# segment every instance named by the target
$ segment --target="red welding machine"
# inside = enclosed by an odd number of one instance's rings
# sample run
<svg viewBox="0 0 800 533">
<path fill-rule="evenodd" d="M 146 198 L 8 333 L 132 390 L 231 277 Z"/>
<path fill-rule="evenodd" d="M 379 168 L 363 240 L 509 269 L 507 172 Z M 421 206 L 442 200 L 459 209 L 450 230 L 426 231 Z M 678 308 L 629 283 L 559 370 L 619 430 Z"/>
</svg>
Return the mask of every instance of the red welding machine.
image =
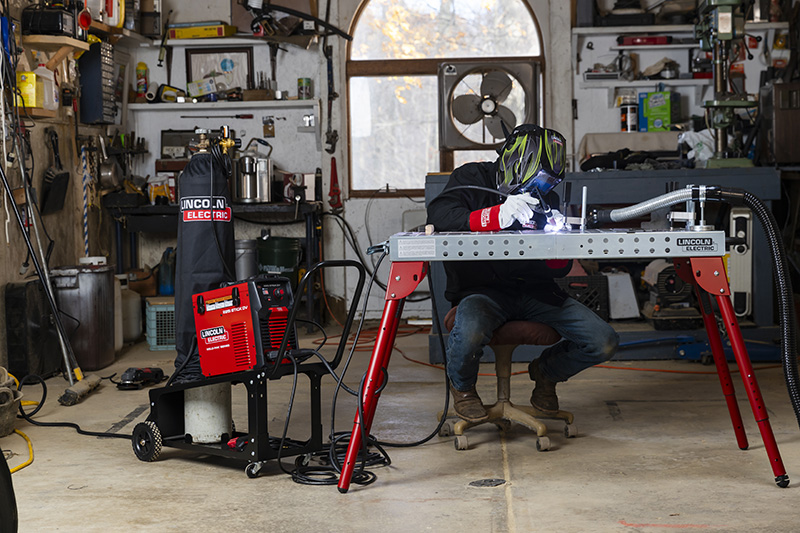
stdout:
<svg viewBox="0 0 800 533">
<path fill-rule="evenodd" d="M 294 303 L 289 279 L 280 276 L 266 275 L 244 281 L 239 281 L 221 288 L 193 295 L 194 315 L 201 369 L 203 374 L 208 377 L 254 369 L 275 362 L 279 348 L 288 326 L 288 316 Z M 286 351 L 297 351 L 296 329 L 291 325 Z"/>
</svg>

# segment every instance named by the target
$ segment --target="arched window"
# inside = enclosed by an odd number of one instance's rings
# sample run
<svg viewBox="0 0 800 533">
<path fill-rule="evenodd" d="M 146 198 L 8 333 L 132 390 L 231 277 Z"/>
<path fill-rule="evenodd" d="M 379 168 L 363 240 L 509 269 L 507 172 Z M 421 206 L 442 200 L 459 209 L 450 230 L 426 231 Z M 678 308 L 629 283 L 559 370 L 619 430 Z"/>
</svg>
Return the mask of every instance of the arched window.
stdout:
<svg viewBox="0 0 800 533">
<path fill-rule="evenodd" d="M 353 40 L 349 45 L 347 66 L 350 146 L 351 153 L 350 196 L 367 196 L 386 186 L 408 193 L 419 193 L 423 190 L 425 174 L 448 170 L 466 161 L 495 159 L 495 150 L 440 150 L 439 123 L 440 98 L 437 78 L 440 65 L 452 60 L 454 64 L 491 64 L 524 63 L 533 65 L 536 117 L 541 109 L 542 42 L 535 18 L 525 0 L 365 0 L 357 12 Z M 461 109 L 461 119 L 466 115 L 465 135 L 490 144 L 498 141 L 499 120 L 490 125 L 488 142 L 483 118 L 492 118 L 471 109 L 493 83 L 484 73 L 464 77 L 461 91 L 475 95 L 463 98 L 469 109 Z M 513 89 L 497 88 L 504 105 L 512 109 L 527 97 L 519 87 Z M 481 119 L 472 124 L 471 114 Z M 503 77 L 497 74 L 494 85 Z"/>
</svg>

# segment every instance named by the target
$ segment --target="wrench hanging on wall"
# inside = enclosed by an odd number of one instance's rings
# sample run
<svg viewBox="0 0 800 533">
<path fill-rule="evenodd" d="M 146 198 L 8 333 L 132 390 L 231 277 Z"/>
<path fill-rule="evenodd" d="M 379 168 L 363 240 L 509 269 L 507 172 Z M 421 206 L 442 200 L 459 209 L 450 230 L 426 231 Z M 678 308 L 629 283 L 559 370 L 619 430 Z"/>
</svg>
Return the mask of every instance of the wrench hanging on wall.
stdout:
<svg viewBox="0 0 800 533">
<path fill-rule="evenodd" d="M 333 155 L 338 139 L 338 132 L 332 128 L 332 113 L 333 101 L 339 97 L 334 88 L 333 67 L 333 55 L 332 46 L 326 45 L 324 48 L 324 54 L 326 58 L 327 66 L 327 86 L 328 91 L 327 102 L 327 119 L 326 144 L 327 144 L 326 151 Z"/>
</svg>

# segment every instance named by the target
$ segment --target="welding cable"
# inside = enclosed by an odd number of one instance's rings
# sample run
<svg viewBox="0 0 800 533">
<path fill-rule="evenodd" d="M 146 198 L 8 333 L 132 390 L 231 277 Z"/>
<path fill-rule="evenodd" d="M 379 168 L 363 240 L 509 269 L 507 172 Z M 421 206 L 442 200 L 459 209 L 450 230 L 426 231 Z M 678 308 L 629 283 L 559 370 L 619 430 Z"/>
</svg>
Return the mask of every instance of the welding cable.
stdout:
<svg viewBox="0 0 800 533">
<path fill-rule="evenodd" d="M 30 413 L 25 412 L 22 405 L 19 406 L 20 415 L 17 416 L 24 419 L 28 422 L 34 425 L 44 427 L 66 427 L 74 429 L 81 435 L 101 437 L 118 438 L 131 440 L 132 436 L 123 434 L 104 432 L 97 432 L 84 430 L 77 424 L 69 422 L 42 422 L 34 420 L 32 416 L 38 412 L 44 404 L 47 394 L 47 388 L 44 379 L 38 375 L 32 374 L 24 377 L 20 382 L 18 390 L 22 390 L 23 385 L 31 380 L 38 381 L 42 387 L 42 396 L 37 407 Z"/>
<path fill-rule="evenodd" d="M 413 447 L 421 445 L 427 442 L 439 434 L 447 418 L 447 413 L 449 409 L 450 393 L 449 395 L 450 383 L 449 377 L 445 370 L 445 400 L 441 418 L 433 432 L 426 437 L 418 441 L 409 443 L 397 443 L 378 441 L 378 443 L 388 447 Z M 432 278 L 428 280 L 431 285 L 431 296 L 434 322 L 438 333 L 437 337 L 439 342 L 440 348 L 444 361 L 445 369 L 447 362 L 446 350 L 445 346 L 435 298 L 435 289 Z"/>
<path fill-rule="evenodd" d="M 786 386 L 798 425 L 800 425 L 800 380 L 798 376 L 796 330 L 792 283 L 785 249 L 775 217 L 760 198 L 742 189 L 698 186 L 684 188 L 626 208 L 595 212 L 593 216 L 595 222 L 620 222 L 640 217 L 653 211 L 683 202 L 709 200 L 724 201 L 734 205 L 744 205 L 754 213 L 766 235 L 768 247 L 773 258 L 773 271 L 778 297 L 778 308 L 781 333 L 781 354 Z"/>
</svg>

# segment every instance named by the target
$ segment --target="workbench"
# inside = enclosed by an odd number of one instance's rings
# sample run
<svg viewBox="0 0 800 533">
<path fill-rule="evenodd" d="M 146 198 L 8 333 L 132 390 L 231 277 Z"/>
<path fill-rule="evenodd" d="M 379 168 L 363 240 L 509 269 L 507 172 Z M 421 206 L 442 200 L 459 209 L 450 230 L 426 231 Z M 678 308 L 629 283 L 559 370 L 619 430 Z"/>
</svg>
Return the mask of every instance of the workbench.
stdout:
<svg viewBox="0 0 800 533">
<path fill-rule="evenodd" d="M 555 189 L 562 201 L 580 210 L 582 187 L 588 186 L 588 205 L 593 206 L 629 206 L 690 184 L 711 185 L 744 189 L 757 196 L 769 206 L 781 197 L 781 171 L 770 166 L 731 169 L 690 169 L 672 170 L 581 172 L 567 173 L 563 181 Z M 758 223 L 753 224 L 753 284 L 752 315 L 741 323 L 747 330 L 748 339 L 765 342 L 774 340 L 779 334 L 774 315 L 772 258 L 768 251 L 766 237 Z M 703 334 L 703 330 L 685 330 L 657 331 L 645 323 L 612 323 L 620 336 L 621 343 L 639 343 L 643 341 L 656 341 L 652 344 L 633 345 L 617 353 L 616 360 L 666 359 L 675 357 L 675 343 L 658 343 L 659 340 Z M 441 324 L 451 306 L 444 296 L 446 277 L 441 263 L 432 263 L 429 275 L 435 291 L 436 309 Z M 443 190 L 449 177 L 446 173 L 427 175 L 425 190 L 426 205 Z M 443 359 L 435 327 L 429 337 L 429 359 L 431 363 L 442 363 Z M 523 346 L 514 352 L 514 361 L 529 361 L 538 356 L 543 348 L 536 346 Z M 493 359 L 491 348 L 487 347 L 487 362 Z"/>
</svg>

